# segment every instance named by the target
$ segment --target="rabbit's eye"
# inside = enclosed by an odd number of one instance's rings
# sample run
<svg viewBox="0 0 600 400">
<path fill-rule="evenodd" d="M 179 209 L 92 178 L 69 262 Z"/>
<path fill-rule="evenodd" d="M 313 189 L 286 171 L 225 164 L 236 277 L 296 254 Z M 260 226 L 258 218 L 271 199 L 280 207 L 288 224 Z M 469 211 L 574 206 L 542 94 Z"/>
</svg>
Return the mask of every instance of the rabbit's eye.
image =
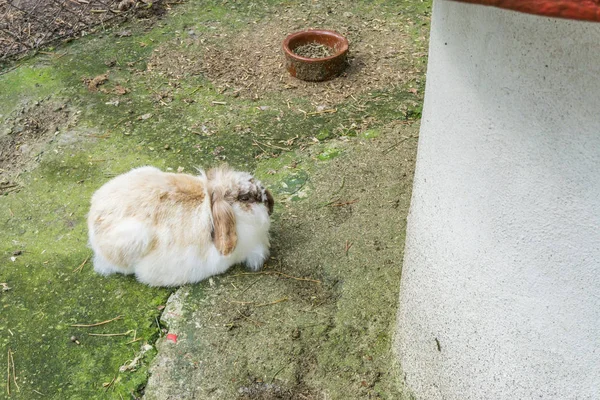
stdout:
<svg viewBox="0 0 600 400">
<path fill-rule="evenodd" d="M 250 200 L 250 195 L 246 193 L 247 194 L 243 194 L 239 195 L 238 199 L 243 202 L 246 202 Z"/>
</svg>

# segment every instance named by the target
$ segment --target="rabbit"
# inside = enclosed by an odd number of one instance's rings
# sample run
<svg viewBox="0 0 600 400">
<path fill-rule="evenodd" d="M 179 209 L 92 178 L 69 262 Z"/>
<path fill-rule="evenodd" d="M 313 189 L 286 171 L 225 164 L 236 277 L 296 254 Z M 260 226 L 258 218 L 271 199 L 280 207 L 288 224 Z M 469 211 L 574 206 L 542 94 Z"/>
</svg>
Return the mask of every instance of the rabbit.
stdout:
<svg viewBox="0 0 600 400">
<path fill-rule="evenodd" d="M 134 274 L 140 282 L 153 286 L 177 286 L 200 281 L 208 277 L 225 272 L 232 265 L 243 262 L 253 271 L 260 269 L 269 255 L 269 238 L 270 216 L 273 211 L 274 201 L 271 193 L 248 173 L 233 170 L 225 165 L 195 176 L 179 173 L 166 173 L 154 167 L 147 166 L 134 169 L 109 181 L 93 194 L 88 218 L 89 244 L 94 253 L 93 263 L 95 271 L 103 276 L 115 273 Z"/>
</svg>

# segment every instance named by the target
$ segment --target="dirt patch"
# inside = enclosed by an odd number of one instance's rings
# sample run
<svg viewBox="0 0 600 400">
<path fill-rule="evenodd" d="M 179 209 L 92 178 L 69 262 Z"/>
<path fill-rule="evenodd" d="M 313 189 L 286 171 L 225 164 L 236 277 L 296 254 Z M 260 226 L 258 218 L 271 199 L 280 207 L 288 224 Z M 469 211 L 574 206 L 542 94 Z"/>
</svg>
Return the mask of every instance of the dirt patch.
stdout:
<svg viewBox="0 0 600 400">
<path fill-rule="evenodd" d="M 310 7 L 288 8 L 273 13 L 267 21 L 258 22 L 235 34 L 224 34 L 215 26 L 214 33 L 194 34 L 183 40 L 185 51 L 171 43 L 162 46 L 154 53 L 147 68 L 174 78 L 202 73 L 216 85 L 221 93 L 256 99 L 273 92 L 282 92 L 291 97 L 308 97 L 317 104 L 334 105 L 351 96 L 408 84 L 422 77 L 424 65 L 417 65 L 416 60 L 426 55 L 425 41 L 421 47 L 415 47 L 413 34 L 409 33 L 405 25 L 410 23 L 398 17 L 397 21 L 383 23 L 376 15 L 356 15 L 350 12 L 334 12 L 330 10 L 348 8 L 331 1 L 321 5 L 324 10 L 318 17 Z M 283 39 L 294 31 L 319 27 L 332 28 L 346 37 L 350 43 L 348 59 L 349 66 L 341 76 L 331 81 L 319 83 L 306 82 L 290 77 L 285 68 L 285 61 L 281 47 Z"/>
<path fill-rule="evenodd" d="M 283 387 L 275 383 L 266 383 L 259 380 L 255 380 L 249 386 L 243 386 L 238 389 L 239 395 L 238 400 L 316 400 L 319 398 L 317 394 L 307 388 L 300 386 L 291 389 Z"/>
<path fill-rule="evenodd" d="M 109 74 L 105 73 L 97 76 L 91 79 L 85 78 L 84 77 L 83 82 L 86 84 L 89 91 L 93 92 L 97 91 L 99 86 L 104 84 L 108 79 Z"/>
<path fill-rule="evenodd" d="M 20 0 L 5 0 L 0 2 L 0 60 L 28 50 L 35 49 L 54 40 L 73 37 L 83 31 L 92 29 L 100 24 L 105 24 L 112 20 L 122 20 L 131 15 L 135 15 L 141 18 L 148 18 L 154 15 L 162 15 L 166 9 L 166 1 L 160 0 L 96 0 L 74 1 Z"/>
<path fill-rule="evenodd" d="M 22 107 L 16 110 L 11 117 L 7 118 L 5 123 L 4 132 L 0 131 L 0 195 L 9 191 L 14 191 L 18 186 L 15 182 L 16 176 L 28 165 L 36 162 L 47 144 L 66 126 L 74 122 L 75 114 L 63 103 L 55 101 L 43 100 Z"/>
</svg>

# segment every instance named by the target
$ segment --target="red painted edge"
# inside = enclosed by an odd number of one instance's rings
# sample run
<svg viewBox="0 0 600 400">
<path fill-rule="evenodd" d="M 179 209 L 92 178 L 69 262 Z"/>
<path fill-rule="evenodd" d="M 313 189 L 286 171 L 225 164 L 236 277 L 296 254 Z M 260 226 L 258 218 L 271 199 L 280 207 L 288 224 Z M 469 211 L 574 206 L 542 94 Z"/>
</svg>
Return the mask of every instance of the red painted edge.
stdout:
<svg viewBox="0 0 600 400">
<path fill-rule="evenodd" d="M 569 19 L 600 22 L 600 0 L 499 0 L 452 0 L 468 3 L 492 6 L 532 14 Z"/>
</svg>

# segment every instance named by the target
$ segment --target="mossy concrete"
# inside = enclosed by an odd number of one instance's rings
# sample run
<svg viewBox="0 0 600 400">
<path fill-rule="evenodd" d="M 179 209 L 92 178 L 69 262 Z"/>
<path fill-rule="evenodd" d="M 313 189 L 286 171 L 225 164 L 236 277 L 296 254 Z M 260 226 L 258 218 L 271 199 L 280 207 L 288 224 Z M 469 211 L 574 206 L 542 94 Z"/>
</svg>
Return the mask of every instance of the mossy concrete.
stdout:
<svg viewBox="0 0 600 400">
<path fill-rule="evenodd" d="M 0 176 L 18 184 L 20 189 L 0 197 L 0 283 L 11 289 L 0 292 L 0 364 L 7 365 L 9 349 L 13 354 L 17 382 L 10 380 L 10 399 L 53 398 L 58 399 L 125 398 L 139 396 L 148 378 L 148 367 L 157 350 L 141 351 L 162 335 L 159 318 L 172 290 L 149 288 L 125 276 L 100 277 L 92 272 L 85 221 L 90 195 L 111 177 L 143 164 L 188 172 L 226 162 L 237 168 L 253 171 L 276 192 L 273 241 L 276 269 L 319 280 L 323 283 L 277 280 L 268 292 L 257 282 L 253 296 L 289 297 L 285 303 L 263 307 L 266 313 L 281 308 L 282 327 L 299 329 L 302 345 L 285 354 L 319 366 L 301 381 L 292 377 L 303 368 L 290 360 L 292 367 L 260 361 L 261 367 L 246 369 L 259 360 L 269 360 L 289 344 L 284 336 L 272 342 L 253 325 L 234 328 L 244 344 L 258 337 L 265 356 L 236 347 L 246 367 L 219 368 L 233 378 L 248 370 L 261 380 L 277 373 L 273 380 L 310 394 L 320 390 L 346 394 L 358 381 L 365 395 L 394 393 L 389 345 L 400 270 L 405 208 L 409 196 L 415 126 L 405 128 L 395 120 L 411 125 L 419 117 L 421 98 L 401 86 L 364 94 L 336 105 L 336 113 L 308 116 L 297 109 L 312 110 L 316 106 L 306 99 L 272 92 L 257 101 L 225 95 L 201 74 L 187 71 L 178 79 L 147 66 L 167 48 L 193 52 L 182 39 L 192 30 L 197 33 L 217 29 L 230 36 L 277 11 L 278 6 L 299 7 L 301 2 L 277 1 L 241 2 L 202 1 L 176 6 L 164 20 L 138 21 L 100 31 L 24 61 L 0 76 L 0 138 L 16 134 L 20 117 L 36 115 L 36 104 L 61 105 L 74 117 L 57 125 L 38 153 L 25 157 L 21 169 Z M 417 49 L 427 25 L 428 3 L 360 1 L 350 7 L 354 14 L 378 12 L 382 21 L 406 22 Z M 249 277 L 239 269 L 213 281 L 182 289 L 184 315 L 205 317 L 216 312 L 209 302 L 230 295 L 222 286 L 247 285 Z M 389 203 L 395 216 L 382 221 L 382 233 L 373 222 Z M 108 80 L 94 91 L 84 82 L 107 72 Z M 216 347 L 201 347 L 197 341 L 193 356 L 198 363 Z M 190 336 L 201 334 L 190 320 L 180 320 Z M 229 393 L 249 385 L 239 380 L 222 389 Z M 368 194 L 378 190 L 385 204 L 370 202 Z M 139 356 L 135 369 L 119 372 L 119 368 Z M 374 241 L 384 242 L 388 252 L 373 253 Z M 114 321 L 94 328 L 74 327 L 118 318 Z M 226 342 L 218 334 L 209 338 L 220 349 Z M 383 182 L 363 176 L 381 170 Z M 1 396 L 8 396 L 6 379 L 1 379 Z M 306 296 L 291 296 L 301 283 Z M 91 336 L 87 334 L 128 333 L 123 336 Z M 225 316 L 239 315 L 232 305 Z M 263 333 L 275 329 L 270 319 Z M 273 276 L 260 276 L 267 286 Z M 335 364 L 343 365 L 344 371 L 332 369 Z M 345 255 L 346 238 L 352 245 Z M 360 199 L 357 203 L 333 205 Z M 372 258 L 386 253 L 386 259 Z M 369 186 L 379 181 L 381 188 Z M 422 80 L 415 85 L 421 91 Z"/>
<path fill-rule="evenodd" d="M 263 271 L 256 274 L 248 273 L 240 268 L 197 285 L 181 288 L 168 304 L 162 319 L 171 333 L 177 335 L 177 342 L 163 338 L 158 342 L 159 354 L 153 364 L 145 398 L 150 399 L 200 398 L 204 399 L 347 398 L 374 398 L 397 399 L 401 397 L 399 378 L 391 348 L 403 251 L 405 220 L 409 203 L 418 125 L 383 127 L 380 138 L 346 143 L 340 156 L 326 163 L 311 158 L 310 154 L 297 155 L 298 166 L 310 171 L 310 189 L 303 198 L 291 201 L 294 196 L 280 190 L 278 196 L 284 203 L 278 209 L 272 230 L 273 242 L 272 257 Z M 276 169 L 298 169 L 283 161 Z M 320 149 L 314 149 L 314 155 L 322 154 Z"/>
</svg>

